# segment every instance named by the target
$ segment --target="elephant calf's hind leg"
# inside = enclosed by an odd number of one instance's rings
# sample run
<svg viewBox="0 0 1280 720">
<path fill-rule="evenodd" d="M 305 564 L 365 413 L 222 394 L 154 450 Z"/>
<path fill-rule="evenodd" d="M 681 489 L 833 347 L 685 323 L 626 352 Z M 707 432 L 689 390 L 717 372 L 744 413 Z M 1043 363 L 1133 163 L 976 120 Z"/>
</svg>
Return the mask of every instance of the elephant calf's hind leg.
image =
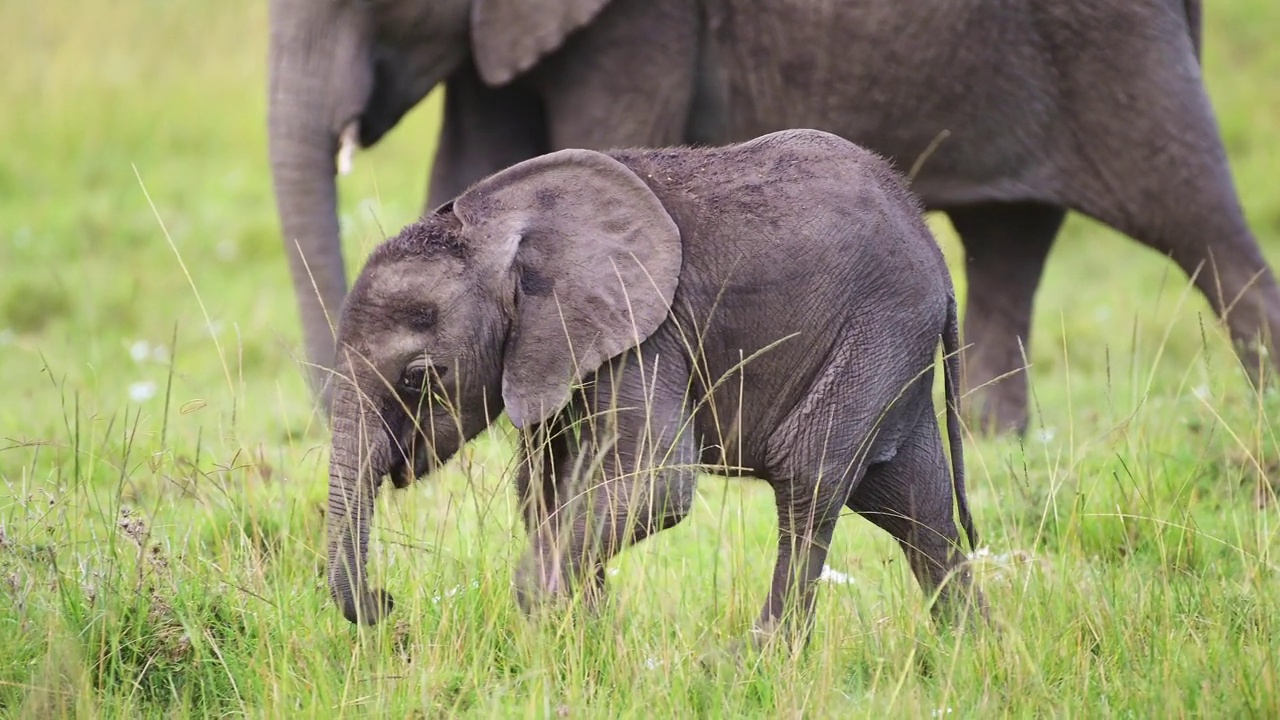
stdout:
<svg viewBox="0 0 1280 720">
<path fill-rule="evenodd" d="M 953 489 L 947 462 L 942 450 L 937 422 L 932 412 L 925 411 L 920 423 L 892 460 L 870 467 L 848 500 L 847 506 L 891 534 L 903 549 L 914 575 L 927 595 L 939 594 L 932 608 L 935 619 L 948 623 L 970 598 L 985 617 L 985 601 L 979 590 L 972 586 L 970 574 L 964 567 L 959 535 L 953 516 Z"/>
</svg>

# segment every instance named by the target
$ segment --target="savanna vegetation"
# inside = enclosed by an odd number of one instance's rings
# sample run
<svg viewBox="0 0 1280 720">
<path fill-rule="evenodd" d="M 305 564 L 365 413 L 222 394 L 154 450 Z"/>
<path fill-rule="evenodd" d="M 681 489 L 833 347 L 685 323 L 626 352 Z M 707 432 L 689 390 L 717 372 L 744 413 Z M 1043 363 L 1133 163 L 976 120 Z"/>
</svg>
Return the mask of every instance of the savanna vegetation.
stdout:
<svg viewBox="0 0 1280 720">
<path fill-rule="evenodd" d="M 935 633 L 916 585 L 890 538 L 855 515 L 841 521 L 809 651 L 734 664 L 705 658 L 747 631 L 767 587 L 776 541 L 772 496 L 763 484 L 704 478 L 693 518 L 620 557 L 611 567 L 613 599 L 603 615 L 532 625 L 517 610 L 509 589 L 512 562 L 524 546 L 510 485 L 512 439 L 500 423 L 433 480 L 380 498 L 373 544 L 373 576 L 399 600 L 393 619 L 369 631 L 348 624 L 328 599 L 323 580 L 326 434 L 301 378 L 298 323 L 272 203 L 265 143 L 266 3 L 246 0 L 107 3 L 11 0 L 0 10 L 0 494 L 0 714 L 17 717 L 166 715 L 659 717 L 664 716 L 1166 716 L 1275 717 L 1280 710 L 1280 453 L 1275 426 L 1280 396 L 1251 393 L 1222 330 L 1171 262 L 1083 219 L 1072 218 L 1055 249 L 1038 302 L 1032 355 L 1036 418 L 1025 440 L 969 438 L 970 493 L 985 544 L 974 557 L 998 633 Z M 1271 0 L 1230 0 L 1206 5 L 1205 70 L 1248 217 L 1273 264 L 1280 266 L 1280 5 Z M 439 95 L 418 109 L 342 181 L 342 221 L 350 266 L 419 212 Z M 930 221 L 955 269 L 960 249 L 945 217 Z"/>
</svg>

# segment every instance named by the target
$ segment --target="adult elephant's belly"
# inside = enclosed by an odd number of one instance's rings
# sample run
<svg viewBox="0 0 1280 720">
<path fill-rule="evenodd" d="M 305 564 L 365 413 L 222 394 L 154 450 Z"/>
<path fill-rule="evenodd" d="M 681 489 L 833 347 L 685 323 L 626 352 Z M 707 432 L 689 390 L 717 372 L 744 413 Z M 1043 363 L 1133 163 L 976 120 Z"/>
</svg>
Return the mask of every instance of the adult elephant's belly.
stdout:
<svg viewBox="0 0 1280 720">
<path fill-rule="evenodd" d="M 913 186 L 933 208 L 990 200 L 1045 199 L 1053 194 L 1055 156 L 1062 138 L 1055 128 L 1061 121 L 1055 77 L 1024 2 L 992 0 L 837 0 L 821 3 L 790 1 L 765 3 L 722 0 L 719 25 L 704 55 L 698 102 L 690 126 L 702 141 L 737 142 L 785 128 L 808 127 L 832 132 L 891 158 L 902 172 L 917 170 Z"/>
</svg>

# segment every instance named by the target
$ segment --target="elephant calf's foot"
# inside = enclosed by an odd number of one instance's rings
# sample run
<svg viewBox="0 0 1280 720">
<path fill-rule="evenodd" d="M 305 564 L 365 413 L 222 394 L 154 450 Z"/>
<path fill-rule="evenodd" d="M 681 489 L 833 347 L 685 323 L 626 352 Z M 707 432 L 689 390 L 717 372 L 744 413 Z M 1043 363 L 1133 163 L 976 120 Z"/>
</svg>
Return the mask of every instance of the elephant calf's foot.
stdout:
<svg viewBox="0 0 1280 720">
<path fill-rule="evenodd" d="M 698 663 L 708 672 L 725 668 L 740 670 L 748 666 L 751 661 L 764 654 L 779 651 L 789 654 L 798 649 L 802 650 L 808 646 L 807 635 L 802 637 L 794 633 L 783 632 L 778 629 L 771 630 L 754 626 L 747 636 L 734 639 L 721 646 L 712 648 L 698 655 Z"/>
<path fill-rule="evenodd" d="M 350 622 L 354 624 L 374 625 L 393 611 L 395 604 L 391 595 L 384 590 L 375 590 L 370 592 L 359 593 L 340 601 L 344 617 Z"/>
<path fill-rule="evenodd" d="M 931 615 L 937 627 L 972 632 L 985 631 L 991 627 L 989 610 L 984 594 L 975 586 L 964 587 L 957 586 L 950 590 L 946 590 L 938 597 L 930 608 Z"/>
<path fill-rule="evenodd" d="M 517 603 L 525 615 L 532 616 L 549 611 L 559 611 L 568 607 L 575 598 L 581 600 L 583 609 L 594 614 L 603 603 L 605 596 L 605 570 L 602 566 L 580 578 L 561 560 L 549 560 L 537 558 L 527 558 L 520 566 L 516 573 L 514 587 Z"/>
</svg>

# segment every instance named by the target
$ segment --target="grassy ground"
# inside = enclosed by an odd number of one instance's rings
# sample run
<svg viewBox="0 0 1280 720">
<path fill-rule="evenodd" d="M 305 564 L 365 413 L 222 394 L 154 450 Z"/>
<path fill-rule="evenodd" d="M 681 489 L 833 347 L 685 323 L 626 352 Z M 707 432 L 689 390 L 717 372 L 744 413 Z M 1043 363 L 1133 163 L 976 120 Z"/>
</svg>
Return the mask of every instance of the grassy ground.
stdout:
<svg viewBox="0 0 1280 720">
<path fill-rule="evenodd" d="M 292 353 L 300 335 L 271 203 L 264 136 L 265 2 L 136 1 L 115 7 L 55 0 L 0 3 L 0 138 L 0 388 L 0 713 L 17 716 L 179 714 L 330 715 L 336 710 L 383 715 L 711 716 L 1271 715 L 1280 711 L 1280 569 L 1273 414 L 1280 399 L 1251 397 L 1218 327 L 1170 263 L 1094 225 L 1073 218 L 1054 253 L 1037 308 L 1033 375 L 1040 414 L 1026 442 L 979 440 L 968 445 L 972 498 L 988 549 L 977 566 L 1002 633 L 980 637 L 933 633 L 915 584 L 888 538 L 856 516 L 843 520 L 829 564 L 851 580 L 823 584 L 815 643 L 801 658 L 769 658 L 742 668 L 695 663 L 698 654 L 742 636 L 762 601 L 775 545 L 772 498 L 762 485 L 703 480 L 694 518 L 615 562 L 614 602 L 601 619 L 535 627 L 520 619 L 508 590 L 512 561 L 522 548 L 509 489 L 510 441 L 500 429 L 483 438 L 440 479 L 382 497 L 373 545 L 376 576 L 400 600 L 394 622 L 362 634 L 340 617 L 322 589 L 325 446 Z M 1280 7 L 1270 0 L 1235 0 L 1208 6 L 1206 70 L 1250 220 L 1274 263 L 1280 260 L 1280 84 Z M 352 264 L 419 210 L 435 98 L 358 163 L 343 185 L 343 220 Z M 945 219 L 933 223 L 950 258 L 958 249 Z"/>
</svg>

